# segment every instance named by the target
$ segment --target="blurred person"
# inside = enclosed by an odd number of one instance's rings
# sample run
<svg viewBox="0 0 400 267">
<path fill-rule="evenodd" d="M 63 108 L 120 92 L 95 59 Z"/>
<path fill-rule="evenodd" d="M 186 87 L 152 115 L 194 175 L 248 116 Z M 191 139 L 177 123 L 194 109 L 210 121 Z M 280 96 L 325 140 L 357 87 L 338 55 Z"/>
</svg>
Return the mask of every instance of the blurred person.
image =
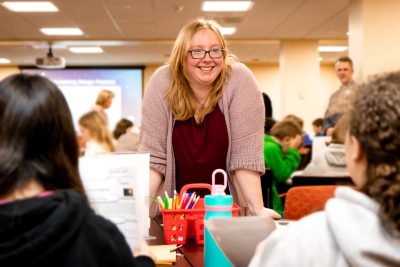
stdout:
<svg viewBox="0 0 400 267">
<path fill-rule="evenodd" d="M 347 187 L 338 187 L 335 192 L 335 197 L 328 200 L 324 211 L 316 212 L 298 221 L 277 229 L 260 244 L 249 266 L 253 267 L 264 266 L 323 266 L 327 267 L 368 266 L 400 266 L 400 178 L 400 124 L 398 119 L 400 115 L 400 72 L 395 72 L 374 77 L 368 82 L 360 87 L 353 103 L 348 109 L 349 129 L 346 134 L 345 143 L 346 162 L 351 176 L 359 190 Z"/>
<path fill-rule="evenodd" d="M 117 123 L 112 133 L 115 140 L 117 140 L 124 134 L 132 130 L 134 126 L 133 122 L 130 120 L 125 118 L 121 118 Z"/>
<path fill-rule="evenodd" d="M 311 162 L 306 167 L 303 171 L 304 174 L 310 174 L 315 173 L 327 175 L 331 173 L 335 173 L 339 172 L 344 173 L 348 173 L 348 170 L 346 166 L 345 151 L 345 147 L 344 145 L 348 124 L 346 116 L 342 116 L 336 124 L 334 128 L 331 140 L 327 146 L 323 151 L 313 158 Z"/>
<path fill-rule="evenodd" d="M 262 92 L 263 99 L 265 110 L 265 117 L 267 117 L 272 118 L 273 116 L 272 102 L 269 96 L 264 92 Z"/>
<path fill-rule="evenodd" d="M 326 109 L 324 117 L 324 131 L 327 136 L 331 136 L 332 131 L 334 126 L 340 117 L 347 111 L 354 96 L 357 90 L 357 85 L 353 79 L 353 63 L 350 57 L 344 56 L 336 60 L 335 65 L 335 69 L 336 75 L 339 80 L 341 85 L 330 97 L 327 109 Z"/>
<path fill-rule="evenodd" d="M 291 119 L 295 121 L 300 127 L 302 131 L 303 140 L 302 147 L 311 148 L 312 144 L 312 140 L 309 134 L 307 133 L 303 130 L 304 126 L 304 120 L 301 118 L 293 114 L 290 114 L 286 116 L 285 115 L 284 119 Z"/>
<path fill-rule="evenodd" d="M 151 78 L 145 93 L 142 105 L 142 115 L 139 152 L 151 153 L 150 184 L 150 195 L 158 195 L 165 191 L 172 194 L 175 189 L 179 191 L 185 185 L 191 183 L 210 183 L 212 172 L 216 169 L 224 169 L 228 174 L 229 193 L 233 196 L 234 202 L 241 206 L 241 212 L 252 215 L 280 216 L 274 212 L 263 207 L 260 176 L 265 170 L 262 151 L 263 143 L 264 108 L 260 91 L 254 76 L 245 65 L 235 61 L 216 23 L 209 20 L 197 19 L 188 23 L 180 30 L 167 65 L 160 67 Z"/>
<path fill-rule="evenodd" d="M 134 127 L 134 126 L 133 122 L 128 119 L 124 118 L 121 119 L 121 120 L 117 122 L 116 126 L 113 132 L 113 135 L 116 140 L 115 149 L 115 151 L 120 152 L 136 151 L 138 150 L 139 142 L 139 135 L 135 132 L 133 131 Z"/>
<path fill-rule="evenodd" d="M 272 199 L 273 209 L 281 215 L 283 214 L 283 206 L 278 193 L 277 184 L 280 183 L 285 183 L 290 177 L 293 172 L 299 167 L 301 160 L 299 149 L 302 144 L 302 132 L 300 127 L 294 120 L 288 119 L 284 119 L 273 126 L 271 130 L 271 135 L 264 135 L 264 158 L 265 166 L 271 170 L 273 174 L 272 189 Z"/>
<path fill-rule="evenodd" d="M 0 266 L 155 266 L 153 261 L 147 256 L 134 257 L 123 235 L 112 222 L 94 213 L 87 200 L 78 169 L 78 147 L 70 110 L 62 93 L 55 84 L 41 76 L 31 76 L 24 74 L 18 74 L 7 77 L 0 82 L 0 151 L 1 159 L 0 172 Z M 148 249 L 144 246 L 139 253 Z"/>
<path fill-rule="evenodd" d="M 110 108 L 112 104 L 113 98 L 114 100 L 115 95 L 112 91 L 105 89 L 101 90 L 98 95 L 94 106 L 93 109 L 94 110 L 100 113 L 104 118 L 106 122 L 107 125 L 108 123 L 108 117 L 105 111 L 105 110 Z"/>
<path fill-rule="evenodd" d="M 323 122 L 323 118 L 316 118 L 312 123 L 313 130 L 316 137 L 321 136 L 325 136 L 324 131 Z"/>
<path fill-rule="evenodd" d="M 264 132 L 265 134 L 269 134 L 271 129 L 276 122 L 274 118 L 273 120 L 273 112 L 271 99 L 269 97 L 265 92 L 262 93 L 265 111 L 265 115 Z"/>
<path fill-rule="evenodd" d="M 112 137 L 110 132 L 107 127 L 104 117 L 100 115 L 97 111 L 91 111 L 81 116 L 78 122 L 80 130 L 80 135 L 82 139 L 85 143 L 85 149 L 84 156 L 94 156 L 98 153 L 112 152 L 116 150 L 115 149 Z"/>
</svg>

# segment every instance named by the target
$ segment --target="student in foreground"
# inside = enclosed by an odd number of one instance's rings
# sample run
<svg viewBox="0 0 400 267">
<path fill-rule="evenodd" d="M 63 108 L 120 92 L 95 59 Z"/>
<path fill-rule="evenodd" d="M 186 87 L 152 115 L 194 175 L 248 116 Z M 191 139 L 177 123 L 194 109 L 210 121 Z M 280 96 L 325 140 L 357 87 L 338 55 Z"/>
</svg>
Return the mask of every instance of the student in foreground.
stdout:
<svg viewBox="0 0 400 267">
<path fill-rule="evenodd" d="M 360 191 L 343 187 L 336 189 L 335 198 L 328 201 L 324 211 L 315 213 L 289 225 L 286 229 L 280 229 L 274 232 L 264 241 L 260 244 L 250 266 L 400 266 L 400 129 L 400 72 L 377 76 L 371 81 L 361 87 L 349 112 L 349 129 L 345 140 L 347 165 L 353 180 L 360 187 Z"/>
<path fill-rule="evenodd" d="M 95 213 L 89 206 L 80 177 L 78 169 L 78 147 L 71 116 L 67 103 L 60 90 L 50 81 L 42 77 L 19 74 L 8 77 L 0 82 L 0 167 L 0 266 L 154 266 L 154 262 L 147 256 L 134 257 L 124 237 L 114 224 Z"/>
</svg>

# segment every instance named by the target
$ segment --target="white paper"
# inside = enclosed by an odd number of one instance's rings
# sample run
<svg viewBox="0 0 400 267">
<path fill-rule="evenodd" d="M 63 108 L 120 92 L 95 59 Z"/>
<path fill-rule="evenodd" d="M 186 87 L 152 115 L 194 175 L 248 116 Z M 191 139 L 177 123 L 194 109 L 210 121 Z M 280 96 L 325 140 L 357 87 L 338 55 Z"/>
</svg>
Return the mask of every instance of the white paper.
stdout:
<svg viewBox="0 0 400 267">
<path fill-rule="evenodd" d="M 132 249 L 138 244 L 140 235 L 144 237 L 149 235 L 150 220 L 149 219 L 149 209 L 147 197 L 149 192 L 149 162 L 150 158 L 149 154 L 133 153 L 125 153 L 121 154 L 113 153 L 99 154 L 94 157 L 84 157 L 80 158 L 79 167 L 85 190 L 92 208 L 99 214 L 115 223 L 120 230 L 124 235 L 128 243 Z"/>
</svg>

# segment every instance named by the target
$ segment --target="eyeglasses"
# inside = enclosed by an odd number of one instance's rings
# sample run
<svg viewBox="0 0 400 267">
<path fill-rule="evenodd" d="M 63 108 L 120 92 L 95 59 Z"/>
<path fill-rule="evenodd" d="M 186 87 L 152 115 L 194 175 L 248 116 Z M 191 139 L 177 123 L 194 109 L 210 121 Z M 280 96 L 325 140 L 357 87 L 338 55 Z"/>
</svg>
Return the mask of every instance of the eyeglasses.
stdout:
<svg viewBox="0 0 400 267">
<path fill-rule="evenodd" d="M 209 54 L 210 58 L 215 59 L 223 57 L 224 53 L 225 50 L 220 48 L 217 48 L 209 50 L 199 49 L 193 49 L 188 51 L 188 52 L 194 60 L 195 59 L 203 59 L 205 58 L 207 53 Z"/>
</svg>

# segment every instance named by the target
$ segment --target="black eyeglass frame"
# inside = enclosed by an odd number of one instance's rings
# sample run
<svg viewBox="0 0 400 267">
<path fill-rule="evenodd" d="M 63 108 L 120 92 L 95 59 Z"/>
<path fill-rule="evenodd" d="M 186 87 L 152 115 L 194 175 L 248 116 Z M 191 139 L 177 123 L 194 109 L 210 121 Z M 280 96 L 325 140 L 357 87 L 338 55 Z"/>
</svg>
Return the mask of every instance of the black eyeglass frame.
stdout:
<svg viewBox="0 0 400 267">
<path fill-rule="evenodd" d="M 221 53 L 221 56 L 217 56 L 217 57 L 211 55 L 211 51 L 216 50 L 218 50 L 216 49 L 207 50 L 203 49 L 192 49 L 188 51 L 188 52 L 194 60 L 195 59 L 204 59 L 206 57 L 207 53 L 211 59 L 218 59 L 224 57 L 225 53 L 225 49 L 221 48 L 218 48 L 218 49 Z M 204 54 L 204 56 L 202 57 L 194 57 L 193 54 L 194 51 L 198 52 L 202 51 Z"/>
</svg>

